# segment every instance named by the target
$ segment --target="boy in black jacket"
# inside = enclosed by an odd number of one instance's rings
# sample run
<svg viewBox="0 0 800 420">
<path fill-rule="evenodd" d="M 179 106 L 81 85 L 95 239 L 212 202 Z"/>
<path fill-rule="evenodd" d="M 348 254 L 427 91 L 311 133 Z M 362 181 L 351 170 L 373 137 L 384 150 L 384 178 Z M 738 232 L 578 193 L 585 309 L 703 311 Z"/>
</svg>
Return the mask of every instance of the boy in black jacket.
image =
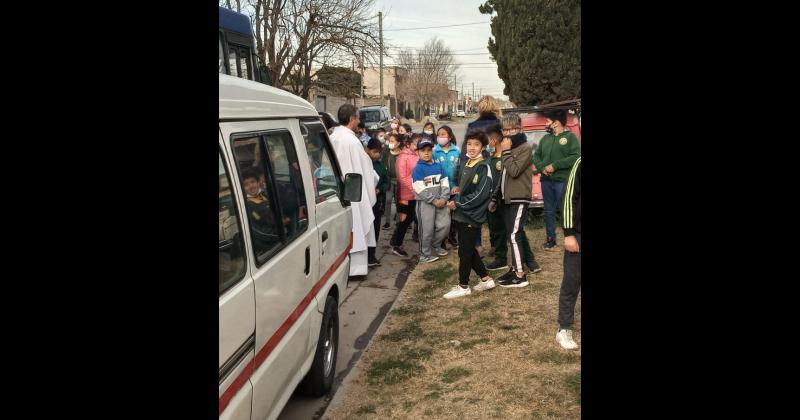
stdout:
<svg viewBox="0 0 800 420">
<path fill-rule="evenodd" d="M 486 210 L 492 194 L 492 174 L 482 154 L 484 148 L 488 142 L 486 134 L 480 130 L 472 130 L 467 133 L 465 145 L 467 161 L 459 165 L 458 188 L 456 195 L 448 203 L 448 207 L 454 211 L 453 218 L 459 222 L 458 227 L 459 240 L 461 245 L 458 250 L 459 258 L 459 284 L 442 297 L 449 299 L 470 295 L 469 278 L 471 270 L 475 271 L 481 279 L 474 289 L 479 292 L 494 288 L 495 284 L 484 265 L 476 248 L 472 245 L 481 232 L 480 225 L 486 222 Z"/>
<path fill-rule="evenodd" d="M 574 321 L 574 310 L 581 285 L 581 255 L 580 251 L 581 239 L 581 158 L 579 157 L 574 164 L 570 173 L 564 190 L 563 205 L 564 253 L 563 268 L 564 272 L 559 299 L 559 312 L 558 316 L 559 328 L 556 338 L 558 343 L 565 349 L 575 349 L 579 346 L 573 340 L 571 328 Z"/>
</svg>

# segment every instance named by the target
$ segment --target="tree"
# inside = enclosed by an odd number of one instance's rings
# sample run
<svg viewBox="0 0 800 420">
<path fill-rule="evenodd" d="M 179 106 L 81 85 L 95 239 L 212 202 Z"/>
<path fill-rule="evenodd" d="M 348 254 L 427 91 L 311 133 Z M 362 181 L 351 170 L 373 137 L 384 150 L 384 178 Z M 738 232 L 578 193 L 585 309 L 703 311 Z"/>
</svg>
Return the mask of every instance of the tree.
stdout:
<svg viewBox="0 0 800 420">
<path fill-rule="evenodd" d="M 332 94 L 345 97 L 349 99 L 359 97 L 361 89 L 361 74 L 346 67 L 323 66 L 317 73 L 317 78 L 316 85 L 330 91 Z"/>
<path fill-rule="evenodd" d="M 491 18 L 492 37 L 488 43 L 488 49 L 498 66 L 498 75 L 505 83 L 504 93 L 518 106 L 534 105 L 581 97 L 581 5 L 579 0 L 489 0 L 478 8 L 482 14 L 497 14 Z"/>
<path fill-rule="evenodd" d="M 449 87 L 448 82 L 458 69 L 458 65 L 453 57 L 452 52 L 441 39 L 434 37 L 426 42 L 423 48 L 416 53 L 412 51 L 401 51 L 396 59 L 398 66 L 405 69 L 405 75 L 398 80 L 397 90 L 403 94 L 407 100 L 415 101 L 426 109 L 430 106 L 446 101 L 449 95 Z"/>
<path fill-rule="evenodd" d="M 254 27 L 257 54 L 269 67 L 274 85 L 309 99 L 310 90 L 314 85 L 318 70 L 326 66 L 343 66 L 349 63 L 352 57 L 358 55 L 371 63 L 378 54 L 378 27 L 377 16 L 372 16 L 373 0 L 247 0 L 242 6 L 242 12 L 250 15 Z M 219 5 L 230 7 L 230 1 L 226 0 Z"/>
</svg>

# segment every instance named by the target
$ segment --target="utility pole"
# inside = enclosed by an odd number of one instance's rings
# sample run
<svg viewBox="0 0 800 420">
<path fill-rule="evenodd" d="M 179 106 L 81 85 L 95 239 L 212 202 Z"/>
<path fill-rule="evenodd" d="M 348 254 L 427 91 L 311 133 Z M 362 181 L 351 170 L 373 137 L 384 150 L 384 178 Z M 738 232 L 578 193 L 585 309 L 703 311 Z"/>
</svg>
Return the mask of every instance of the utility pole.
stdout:
<svg viewBox="0 0 800 420">
<path fill-rule="evenodd" d="M 384 52 L 383 45 L 382 22 L 382 12 L 379 12 L 379 24 L 380 46 L 380 57 L 379 61 L 380 71 L 380 105 L 384 107 L 384 102 L 383 79 L 383 58 Z"/>
<path fill-rule="evenodd" d="M 365 103 L 364 100 L 364 72 L 365 68 L 364 63 L 364 49 L 362 46 L 361 65 L 361 77 L 360 90 L 362 102 L 361 106 L 363 107 Z"/>
<path fill-rule="evenodd" d="M 475 101 L 476 97 L 475 98 L 474 85 L 474 81 L 472 84 L 472 98 L 473 102 Z"/>
</svg>

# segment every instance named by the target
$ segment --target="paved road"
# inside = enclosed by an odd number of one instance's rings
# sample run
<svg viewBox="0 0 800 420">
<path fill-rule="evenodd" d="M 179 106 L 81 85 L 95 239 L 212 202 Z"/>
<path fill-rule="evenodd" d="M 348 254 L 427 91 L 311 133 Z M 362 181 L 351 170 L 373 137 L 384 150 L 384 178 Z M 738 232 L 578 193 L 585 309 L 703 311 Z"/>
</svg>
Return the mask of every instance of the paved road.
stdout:
<svg viewBox="0 0 800 420">
<path fill-rule="evenodd" d="M 383 265 L 373 268 L 365 278 L 351 278 L 343 297 L 343 304 L 339 307 L 340 329 L 340 346 L 338 352 L 334 387 L 330 395 L 319 398 L 309 398 L 296 393 L 291 397 L 278 420 L 300 420 L 319 419 L 324 413 L 335 392 L 358 360 L 402 288 L 410 271 L 414 269 L 419 251 L 415 243 L 411 241 L 410 234 L 406 235 L 405 246 L 411 257 L 406 259 L 395 256 L 389 252 L 388 242 L 393 230 L 381 230 L 379 237 L 377 255 Z M 446 125 L 450 126 L 458 140 L 459 147 L 463 143 L 466 127 L 470 120 L 456 121 L 440 121 L 436 126 Z M 415 132 L 421 132 L 423 124 L 411 124 Z"/>
</svg>

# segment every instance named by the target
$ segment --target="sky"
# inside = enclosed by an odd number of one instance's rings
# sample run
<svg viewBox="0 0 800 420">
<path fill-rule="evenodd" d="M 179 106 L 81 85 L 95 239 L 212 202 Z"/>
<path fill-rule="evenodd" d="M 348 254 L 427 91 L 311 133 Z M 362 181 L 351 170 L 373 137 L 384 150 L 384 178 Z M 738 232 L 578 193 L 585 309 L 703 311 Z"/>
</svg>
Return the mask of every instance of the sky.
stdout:
<svg viewBox="0 0 800 420">
<path fill-rule="evenodd" d="M 375 0 L 375 12 L 383 11 L 384 45 L 415 49 L 423 47 L 426 41 L 435 36 L 439 37 L 450 48 L 458 62 L 463 63 L 457 74 L 458 91 L 462 85 L 471 95 L 473 82 L 476 96 L 489 94 L 502 99 L 509 99 L 503 93 L 504 83 L 497 75 L 497 66 L 492 61 L 487 46 L 492 33 L 489 25 L 490 15 L 482 15 L 477 7 L 485 2 L 482 0 Z M 487 22 L 482 24 L 441 28 L 396 31 L 392 29 L 419 28 L 470 23 Z M 394 62 L 390 59 L 384 59 L 384 65 L 390 65 Z M 399 51 L 391 48 L 386 51 L 391 55 Z"/>
</svg>

